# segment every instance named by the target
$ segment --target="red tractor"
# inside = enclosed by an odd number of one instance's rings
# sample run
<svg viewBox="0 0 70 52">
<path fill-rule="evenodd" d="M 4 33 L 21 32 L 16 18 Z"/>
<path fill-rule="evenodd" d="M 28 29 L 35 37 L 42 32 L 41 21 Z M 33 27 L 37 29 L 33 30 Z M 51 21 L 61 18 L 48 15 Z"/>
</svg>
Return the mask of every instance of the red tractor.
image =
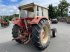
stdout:
<svg viewBox="0 0 70 52">
<path fill-rule="evenodd" d="M 1 26 L 4 27 L 8 26 L 9 24 L 10 23 L 4 20 L 0 19 Z"/>
<path fill-rule="evenodd" d="M 12 39 L 19 43 L 23 43 L 26 44 L 30 42 L 31 40 L 32 42 L 37 48 L 41 49 L 45 49 L 48 45 L 50 41 L 51 33 L 53 34 L 53 37 L 55 37 L 55 31 L 53 28 L 51 31 L 50 26 L 50 22 L 48 16 L 48 9 L 46 8 L 33 3 L 29 3 L 31 4 L 27 4 L 19 7 L 20 11 L 20 17 L 21 15 L 20 19 L 18 19 L 14 21 L 14 25 L 12 31 L 12 35 L 14 39 Z"/>
</svg>

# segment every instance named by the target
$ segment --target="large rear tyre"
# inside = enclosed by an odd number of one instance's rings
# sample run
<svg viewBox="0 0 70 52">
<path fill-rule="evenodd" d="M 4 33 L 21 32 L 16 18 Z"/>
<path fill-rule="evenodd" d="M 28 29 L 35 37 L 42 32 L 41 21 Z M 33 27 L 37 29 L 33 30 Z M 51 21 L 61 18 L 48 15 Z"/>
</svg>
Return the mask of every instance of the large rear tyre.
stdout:
<svg viewBox="0 0 70 52">
<path fill-rule="evenodd" d="M 48 21 L 46 19 L 42 19 L 39 23 L 40 24 L 33 25 L 32 28 L 32 34 L 33 38 L 32 41 L 35 46 L 39 49 L 42 50 L 46 48 L 49 44 L 50 40 L 50 29 Z"/>
<path fill-rule="evenodd" d="M 14 25 L 12 31 L 12 36 L 13 38 L 17 38 L 19 35 L 20 27 L 18 25 Z M 19 39 L 15 39 L 16 42 L 21 43 L 23 42 Z"/>
</svg>

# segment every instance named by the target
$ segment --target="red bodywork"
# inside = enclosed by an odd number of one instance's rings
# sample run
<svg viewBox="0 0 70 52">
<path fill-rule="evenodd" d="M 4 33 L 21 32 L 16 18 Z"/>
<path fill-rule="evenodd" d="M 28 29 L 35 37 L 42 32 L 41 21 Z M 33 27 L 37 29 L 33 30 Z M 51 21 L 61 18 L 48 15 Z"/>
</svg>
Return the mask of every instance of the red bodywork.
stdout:
<svg viewBox="0 0 70 52">
<path fill-rule="evenodd" d="M 26 17 L 28 18 L 23 18 L 15 20 L 13 23 L 16 24 L 21 27 L 26 27 L 24 20 L 27 21 L 28 24 L 26 25 L 38 24 L 40 20 L 44 18 L 49 19 L 47 17 L 39 16 L 38 16 L 34 18 Z"/>
<path fill-rule="evenodd" d="M 14 20 L 14 22 L 13 23 L 21 27 L 25 27 L 26 26 L 25 23 L 26 20 L 29 24 L 28 20 L 31 21 L 32 21 L 33 18 L 23 18 L 19 19 Z M 25 21 L 24 22 L 24 20 L 25 20 Z"/>
<path fill-rule="evenodd" d="M 6 24 L 8 23 L 0 19 L 0 23 L 5 24 Z"/>
</svg>

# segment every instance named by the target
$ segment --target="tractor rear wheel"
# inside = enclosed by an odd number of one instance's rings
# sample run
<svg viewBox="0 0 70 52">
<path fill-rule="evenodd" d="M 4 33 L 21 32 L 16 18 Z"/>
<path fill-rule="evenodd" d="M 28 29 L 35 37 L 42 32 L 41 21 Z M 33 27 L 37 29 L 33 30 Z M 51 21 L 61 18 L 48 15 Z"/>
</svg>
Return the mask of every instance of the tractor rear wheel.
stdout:
<svg viewBox="0 0 70 52">
<path fill-rule="evenodd" d="M 32 41 L 35 46 L 39 49 L 42 50 L 46 48 L 49 44 L 50 40 L 50 27 L 48 21 L 46 19 L 42 19 L 39 23 L 40 24 L 36 24 L 32 26 L 32 34 L 33 38 Z"/>
<path fill-rule="evenodd" d="M 19 35 L 20 27 L 18 25 L 14 25 L 12 30 L 12 34 L 13 38 L 17 38 Z M 15 39 L 16 42 L 21 43 L 23 42 L 19 39 Z"/>
</svg>

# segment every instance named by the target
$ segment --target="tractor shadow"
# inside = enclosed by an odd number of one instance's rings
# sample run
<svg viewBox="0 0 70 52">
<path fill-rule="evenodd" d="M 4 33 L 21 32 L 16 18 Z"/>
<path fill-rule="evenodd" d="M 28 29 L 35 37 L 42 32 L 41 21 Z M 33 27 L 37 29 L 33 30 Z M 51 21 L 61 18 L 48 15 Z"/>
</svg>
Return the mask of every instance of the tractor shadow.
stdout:
<svg viewBox="0 0 70 52">
<path fill-rule="evenodd" d="M 14 41 L 8 41 L 10 42 L 0 43 L 0 52 L 41 52 L 41 51 L 37 49 L 32 45 L 30 44 L 32 43 L 26 44 L 28 45 L 19 44 Z"/>
</svg>

